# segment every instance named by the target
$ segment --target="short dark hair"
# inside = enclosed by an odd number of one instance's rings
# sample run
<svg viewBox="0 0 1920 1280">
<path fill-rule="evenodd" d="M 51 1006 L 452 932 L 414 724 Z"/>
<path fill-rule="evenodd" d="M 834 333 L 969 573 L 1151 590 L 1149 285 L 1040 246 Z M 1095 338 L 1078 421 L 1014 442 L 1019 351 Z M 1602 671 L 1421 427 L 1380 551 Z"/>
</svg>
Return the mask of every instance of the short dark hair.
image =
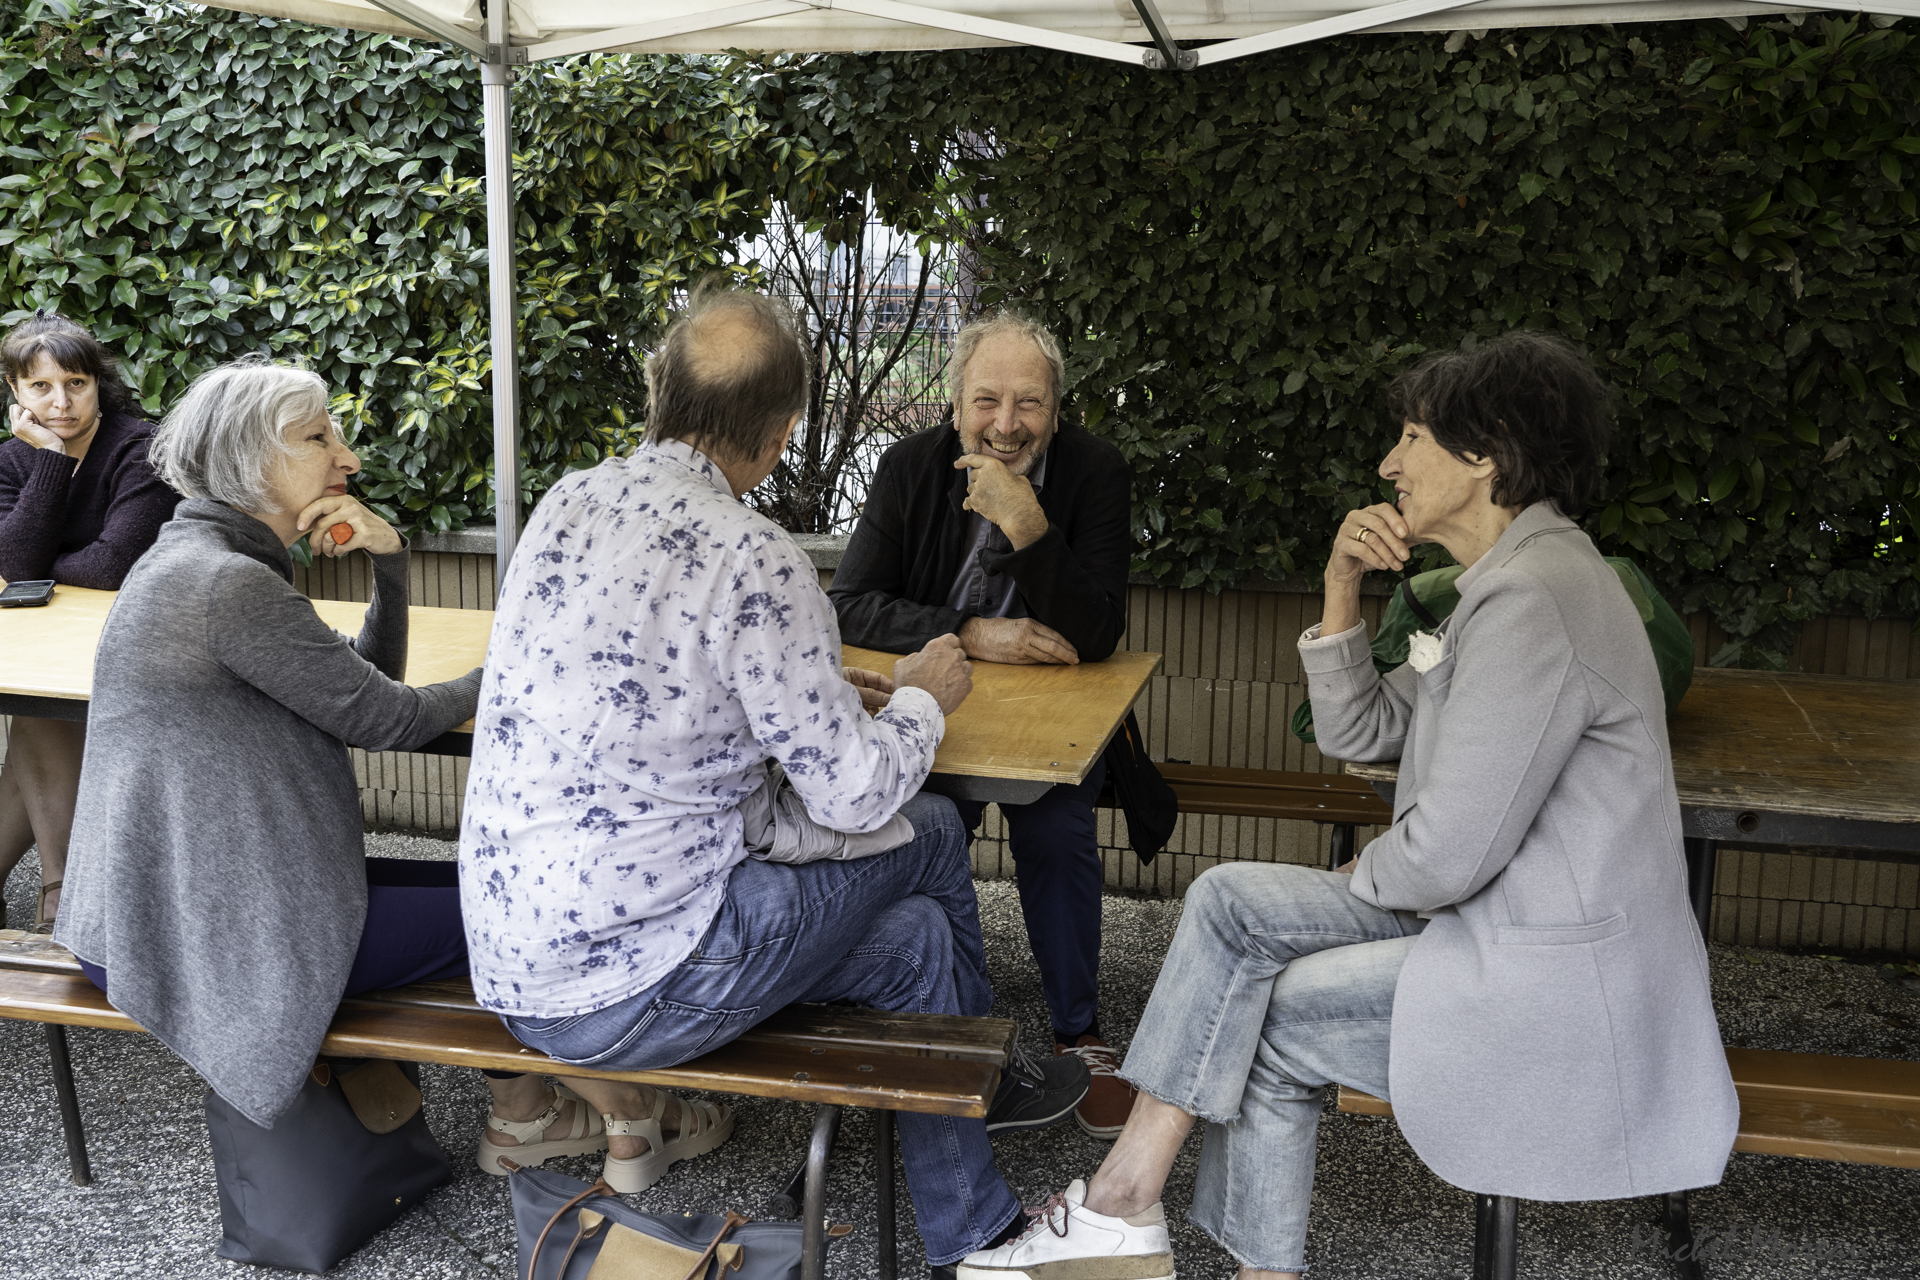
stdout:
<svg viewBox="0 0 1920 1280">
<path fill-rule="evenodd" d="M 42 309 L 13 328 L 0 343 L 0 363 L 10 384 L 25 376 L 43 354 L 64 372 L 91 376 L 96 383 L 102 412 L 127 412 L 133 399 L 120 373 L 118 360 L 87 329 L 59 314 Z"/>
<path fill-rule="evenodd" d="M 811 369 L 797 322 L 786 304 L 761 294 L 706 282 L 694 290 L 685 312 L 673 322 L 645 369 L 649 396 L 647 431 L 649 440 L 681 439 L 730 460 L 758 457 L 768 449 L 791 418 L 806 409 Z"/>
<path fill-rule="evenodd" d="M 1455 351 L 1432 355 L 1395 380 L 1389 390 L 1390 409 L 1397 419 L 1425 426 L 1440 445 L 1459 458 L 1472 455 L 1493 461 L 1495 472 L 1491 496 L 1496 505 L 1522 508 L 1549 499 L 1567 516 L 1577 516 L 1598 496 L 1612 429 L 1610 410 L 1611 392 L 1581 348 L 1552 332 L 1520 329 Z"/>
</svg>

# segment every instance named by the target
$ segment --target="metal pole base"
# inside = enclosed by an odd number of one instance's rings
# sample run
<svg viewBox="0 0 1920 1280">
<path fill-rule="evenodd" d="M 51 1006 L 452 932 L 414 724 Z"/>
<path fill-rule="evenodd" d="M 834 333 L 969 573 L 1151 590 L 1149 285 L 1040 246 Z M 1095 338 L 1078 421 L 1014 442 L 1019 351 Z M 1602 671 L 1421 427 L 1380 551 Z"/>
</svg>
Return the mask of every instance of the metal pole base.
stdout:
<svg viewBox="0 0 1920 1280">
<path fill-rule="evenodd" d="M 47 1042 L 54 1083 L 68 1152 L 73 1182 L 79 1186 L 89 1186 L 92 1180 L 84 1130 L 73 1077 L 65 1027 L 48 1022 L 43 1027 Z"/>
</svg>

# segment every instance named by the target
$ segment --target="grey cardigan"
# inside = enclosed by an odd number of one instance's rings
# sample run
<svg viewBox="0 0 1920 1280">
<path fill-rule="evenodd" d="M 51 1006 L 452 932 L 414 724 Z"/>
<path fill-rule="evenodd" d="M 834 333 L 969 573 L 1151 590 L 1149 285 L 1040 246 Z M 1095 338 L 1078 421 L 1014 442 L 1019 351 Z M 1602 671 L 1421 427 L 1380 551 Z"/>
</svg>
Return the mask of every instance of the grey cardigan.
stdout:
<svg viewBox="0 0 1920 1280">
<path fill-rule="evenodd" d="M 1363 851 L 1351 880 L 1354 895 L 1382 907 L 1433 913 L 1398 978 L 1391 1032 L 1389 1092 L 1405 1137 L 1436 1175 L 1467 1190 L 1547 1201 L 1645 1196 L 1718 1183 L 1735 1136 L 1739 1111 L 1709 993 L 1706 953 L 1688 903 L 1679 814 L 1657 669 L 1637 611 L 1586 535 L 1547 502 L 1527 508 L 1499 540 L 1446 623 L 1440 661 L 1422 675 L 1408 665 L 1378 677 L 1359 628 L 1335 644 L 1302 646 L 1321 750 L 1335 759 L 1400 762 L 1393 827 Z"/>
<path fill-rule="evenodd" d="M 266 524 L 218 503 L 189 499 L 129 573 L 105 625 L 97 651 L 86 747 L 56 939 L 107 971 L 111 1001 L 174 1050 L 249 1119 L 266 1126 L 295 1099 L 343 992 L 358 947 L 367 904 L 361 812 L 347 744 L 394 751 L 421 745 L 474 713 L 480 673 L 421 689 L 402 684 L 407 650 L 407 552 L 374 558 L 374 596 L 359 637 L 351 642 L 327 626 L 292 585 L 289 555 Z"/>
</svg>

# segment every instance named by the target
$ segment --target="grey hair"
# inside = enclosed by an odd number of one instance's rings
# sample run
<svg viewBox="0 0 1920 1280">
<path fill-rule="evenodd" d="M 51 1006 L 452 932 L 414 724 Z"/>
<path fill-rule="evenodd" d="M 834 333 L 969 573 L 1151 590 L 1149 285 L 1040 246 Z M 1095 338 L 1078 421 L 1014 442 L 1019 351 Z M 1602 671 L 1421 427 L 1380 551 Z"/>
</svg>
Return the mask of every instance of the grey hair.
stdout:
<svg viewBox="0 0 1920 1280">
<path fill-rule="evenodd" d="M 286 364 L 247 359 L 225 364 L 198 377 L 156 430 L 149 449 L 150 463 L 163 482 L 189 498 L 210 499 L 248 512 L 279 511 L 273 495 L 275 472 L 294 451 L 285 438 L 286 428 L 327 414 L 328 397 L 325 382 L 313 372 Z"/>
<path fill-rule="evenodd" d="M 981 343 L 990 338 L 1005 335 L 1022 336 L 1034 343 L 1048 362 L 1052 381 L 1051 391 L 1057 413 L 1064 382 L 1064 360 L 1061 347 L 1052 333 L 1037 321 L 1017 310 L 1002 308 L 966 324 L 955 337 L 949 364 L 949 373 L 956 421 L 960 416 L 966 367 Z"/>
</svg>

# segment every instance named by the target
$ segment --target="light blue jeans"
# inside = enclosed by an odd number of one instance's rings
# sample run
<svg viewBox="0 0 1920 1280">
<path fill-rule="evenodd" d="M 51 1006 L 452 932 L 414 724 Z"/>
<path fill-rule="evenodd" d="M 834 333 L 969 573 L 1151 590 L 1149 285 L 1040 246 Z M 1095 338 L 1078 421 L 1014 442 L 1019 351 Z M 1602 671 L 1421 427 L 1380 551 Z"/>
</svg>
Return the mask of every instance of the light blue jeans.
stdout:
<svg viewBox="0 0 1920 1280">
<path fill-rule="evenodd" d="M 1302 1270 L 1324 1085 L 1337 1082 L 1386 1099 L 1391 1014 L 1398 973 L 1424 922 L 1412 914 L 1374 907 L 1351 895 L 1349 876 L 1299 866 L 1240 864 L 1214 867 L 1196 879 L 1187 892 L 1181 922 L 1123 1066 L 1122 1076 L 1148 1094 L 1207 1122 L 1189 1218 L 1244 1265 L 1280 1271 Z"/>
<path fill-rule="evenodd" d="M 601 1010 L 559 1019 L 502 1017 L 515 1038 L 563 1062 L 612 1070 L 648 1070 L 675 1066 L 734 1039 L 795 1001 L 846 1001 L 886 1010 L 985 1017 L 993 1005 L 968 854 L 968 836 L 950 800 L 922 792 L 901 808 L 915 829 L 915 839 L 897 850 L 861 859 L 792 865 L 747 860 L 731 870 L 722 907 L 696 952 L 654 986 Z M 1017 1217 L 1021 1205 L 996 1168 L 984 1121 L 901 1111 L 897 1116 L 902 1161 L 929 1263 L 946 1264 L 982 1247 Z"/>
</svg>

